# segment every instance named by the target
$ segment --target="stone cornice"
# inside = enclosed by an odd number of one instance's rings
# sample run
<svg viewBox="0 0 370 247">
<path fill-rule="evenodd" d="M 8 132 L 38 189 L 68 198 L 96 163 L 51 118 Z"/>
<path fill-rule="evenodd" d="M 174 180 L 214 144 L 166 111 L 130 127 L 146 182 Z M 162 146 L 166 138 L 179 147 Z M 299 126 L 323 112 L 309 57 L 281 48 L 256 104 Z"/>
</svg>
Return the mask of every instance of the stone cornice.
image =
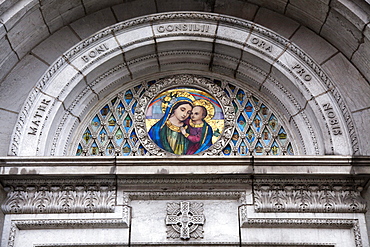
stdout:
<svg viewBox="0 0 370 247">
<path fill-rule="evenodd" d="M 370 156 L 355 157 L 349 156 L 282 156 L 278 157 L 270 156 L 223 157 L 200 157 L 180 156 L 171 158 L 153 157 L 4 157 L 0 158 L 0 177 L 12 175 L 17 176 L 21 175 L 26 177 L 39 175 L 48 176 L 58 176 L 62 175 L 87 177 L 90 176 L 105 176 L 110 177 L 122 175 L 165 175 L 219 175 L 231 174 L 236 175 L 240 174 L 261 176 L 286 175 L 303 175 L 318 176 L 323 175 L 346 176 L 363 175 L 365 176 L 370 174 Z"/>
</svg>

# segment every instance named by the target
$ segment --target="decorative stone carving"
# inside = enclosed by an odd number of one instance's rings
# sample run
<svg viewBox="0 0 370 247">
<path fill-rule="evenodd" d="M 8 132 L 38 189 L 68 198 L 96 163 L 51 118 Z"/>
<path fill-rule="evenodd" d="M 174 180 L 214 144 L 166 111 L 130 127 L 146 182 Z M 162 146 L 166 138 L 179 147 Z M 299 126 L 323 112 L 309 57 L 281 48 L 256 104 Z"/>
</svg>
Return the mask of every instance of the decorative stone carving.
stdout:
<svg viewBox="0 0 370 247">
<path fill-rule="evenodd" d="M 115 188 L 112 183 L 99 183 L 99 181 L 87 183 L 87 182 L 75 180 L 68 183 L 66 180 L 62 185 L 60 180 L 58 184 L 53 184 L 53 181 L 43 184 L 42 182 L 36 183 L 33 181 L 27 184 L 27 180 L 23 185 L 18 181 L 14 181 L 13 185 L 9 180 L 4 188 L 7 192 L 7 197 L 2 206 L 3 213 L 29 214 L 38 213 L 89 213 L 114 212 L 115 200 L 116 195 Z"/>
<path fill-rule="evenodd" d="M 362 212 L 366 212 L 366 201 L 360 196 L 361 187 L 356 186 L 356 182 L 342 180 L 338 181 L 332 180 L 326 180 L 322 181 L 318 180 L 314 181 L 306 180 L 293 180 L 289 181 L 285 180 L 260 180 L 255 183 L 254 192 L 255 210 L 258 212 L 326 212 L 331 213 Z"/>
<path fill-rule="evenodd" d="M 183 201 L 179 203 L 167 203 L 167 215 L 166 219 L 167 231 L 167 238 L 180 238 L 184 240 L 187 240 L 191 238 L 203 238 L 203 227 L 205 220 L 203 213 L 203 204 L 195 202 L 190 203 L 190 202 Z"/>
<path fill-rule="evenodd" d="M 8 241 L 7 247 L 14 247 L 17 234 L 20 230 L 45 229 L 55 229 L 78 228 L 82 229 L 97 228 L 129 228 L 129 223 L 123 216 L 123 219 L 73 219 L 69 220 L 63 219 L 56 219 L 34 220 L 22 220 L 12 221 Z"/>
<path fill-rule="evenodd" d="M 356 219 L 323 219 L 317 218 L 313 219 L 309 218 L 248 218 L 246 213 L 247 211 L 247 206 L 242 206 L 240 209 L 241 228 L 263 227 L 275 227 L 294 228 L 298 227 L 303 228 L 327 228 L 352 229 L 354 235 L 355 247 L 363 247 L 359 225 L 359 221 Z"/>
</svg>

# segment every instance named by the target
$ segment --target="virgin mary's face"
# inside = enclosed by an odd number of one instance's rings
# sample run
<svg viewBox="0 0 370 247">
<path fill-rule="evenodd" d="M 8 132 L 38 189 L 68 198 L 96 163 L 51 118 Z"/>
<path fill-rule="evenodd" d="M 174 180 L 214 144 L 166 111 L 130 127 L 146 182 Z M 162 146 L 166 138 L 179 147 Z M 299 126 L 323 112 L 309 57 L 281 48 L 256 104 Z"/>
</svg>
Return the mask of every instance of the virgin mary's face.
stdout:
<svg viewBox="0 0 370 247">
<path fill-rule="evenodd" d="M 183 121 L 188 118 L 191 113 L 192 109 L 192 106 L 189 104 L 182 104 L 184 105 L 180 105 L 174 112 L 174 116 L 180 121 Z"/>
</svg>

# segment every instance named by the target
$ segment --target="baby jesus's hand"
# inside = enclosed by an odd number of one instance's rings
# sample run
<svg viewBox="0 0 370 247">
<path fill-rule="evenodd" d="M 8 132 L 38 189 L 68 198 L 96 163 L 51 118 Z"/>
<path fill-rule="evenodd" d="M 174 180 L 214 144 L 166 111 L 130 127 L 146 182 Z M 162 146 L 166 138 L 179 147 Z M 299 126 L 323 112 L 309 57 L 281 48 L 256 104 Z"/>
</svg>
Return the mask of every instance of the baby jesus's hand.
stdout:
<svg viewBox="0 0 370 247">
<path fill-rule="evenodd" d="M 184 127 L 180 127 L 180 129 L 181 133 L 185 136 L 187 134 L 185 128 Z"/>
</svg>

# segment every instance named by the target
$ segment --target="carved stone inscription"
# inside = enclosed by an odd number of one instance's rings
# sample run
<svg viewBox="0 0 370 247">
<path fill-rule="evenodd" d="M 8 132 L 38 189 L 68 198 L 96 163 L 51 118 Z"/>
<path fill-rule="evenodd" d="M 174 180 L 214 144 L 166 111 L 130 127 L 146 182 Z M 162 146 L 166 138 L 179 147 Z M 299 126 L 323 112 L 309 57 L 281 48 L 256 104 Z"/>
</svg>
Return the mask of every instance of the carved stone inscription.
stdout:
<svg viewBox="0 0 370 247">
<path fill-rule="evenodd" d="M 302 67 L 300 64 L 297 63 L 293 66 L 292 67 L 293 71 L 306 81 L 310 81 L 312 78 L 312 76 L 303 68 Z"/>
<path fill-rule="evenodd" d="M 323 104 L 323 107 L 327 117 L 329 118 L 329 122 L 333 133 L 335 135 L 342 135 L 342 133 L 337 116 L 336 115 L 334 112 L 333 108 L 331 107 L 330 103 L 325 103 L 327 104 Z"/>
<path fill-rule="evenodd" d="M 41 121 L 45 116 L 45 111 L 51 100 L 49 100 L 43 99 L 39 105 L 33 116 L 33 120 L 31 121 L 32 125 L 30 127 L 30 131 L 27 133 L 30 135 L 36 135 L 38 129 L 40 125 Z"/>
<path fill-rule="evenodd" d="M 85 55 L 81 56 L 81 59 L 86 63 L 93 59 L 99 55 L 106 52 L 109 48 L 104 42 L 103 44 L 98 46 L 91 50 L 86 53 Z"/>
<path fill-rule="evenodd" d="M 182 32 L 186 31 L 195 32 L 203 32 L 207 33 L 209 30 L 209 25 L 201 24 L 171 24 L 167 25 L 161 25 L 157 27 L 157 31 L 160 33 L 171 32 Z"/>
<path fill-rule="evenodd" d="M 259 48 L 271 53 L 273 49 L 273 46 L 270 44 L 256 37 L 252 37 L 254 38 L 251 38 L 250 42 L 255 46 L 259 47 Z"/>
</svg>

